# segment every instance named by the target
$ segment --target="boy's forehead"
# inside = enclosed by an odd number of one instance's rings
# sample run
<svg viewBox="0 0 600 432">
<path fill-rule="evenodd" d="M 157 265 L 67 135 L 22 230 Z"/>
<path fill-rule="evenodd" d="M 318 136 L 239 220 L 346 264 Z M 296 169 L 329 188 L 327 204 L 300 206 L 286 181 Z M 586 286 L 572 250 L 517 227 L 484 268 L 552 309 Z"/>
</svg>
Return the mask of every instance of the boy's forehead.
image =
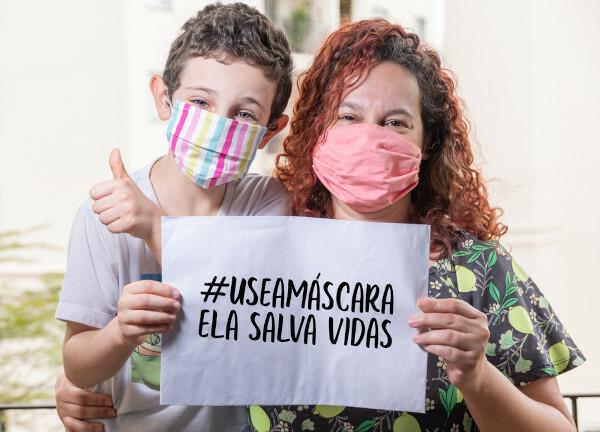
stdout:
<svg viewBox="0 0 600 432">
<path fill-rule="evenodd" d="M 241 60 L 230 58 L 220 58 L 192 57 L 187 60 L 181 72 L 180 81 L 180 88 L 185 89 L 201 88 L 205 90 L 209 90 L 216 94 L 223 93 L 234 94 L 238 93 L 242 94 L 252 93 L 254 97 L 259 96 L 263 99 L 271 101 L 276 91 L 276 86 L 274 82 L 266 77 L 262 69 Z"/>
</svg>

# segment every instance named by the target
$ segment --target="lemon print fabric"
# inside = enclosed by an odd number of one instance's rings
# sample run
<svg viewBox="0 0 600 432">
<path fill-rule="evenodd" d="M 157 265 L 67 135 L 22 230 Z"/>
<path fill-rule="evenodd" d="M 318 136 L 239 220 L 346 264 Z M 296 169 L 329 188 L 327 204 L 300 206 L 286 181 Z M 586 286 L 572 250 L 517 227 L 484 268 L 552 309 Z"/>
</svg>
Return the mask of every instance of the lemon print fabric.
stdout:
<svg viewBox="0 0 600 432">
<path fill-rule="evenodd" d="M 395 432 L 421 432 L 421 428 L 418 422 L 414 416 L 407 414 L 403 414 L 394 421 L 392 431 Z"/>
<path fill-rule="evenodd" d="M 511 326 L 516 330 L 520 332 L 525 334 L 529 334 L 533 333 L 533 326 L 532 321 L 526 309 L 522 306 L 517 306 L 510 309 L 508 313 L 508 319 Z"/>
<path fill-rule="evenodd" d="M 458 288 L 459 292 L 470 292 L 476 290 L 476 277 L 474 273 L 469 268 L 462 266 L 458 265 L 455 267 L 456 271 L 456 275 L 458 284 Z"/>
<path fill-rule="evenodd" d="M 466 232 L 460 232 L 460 238 L 450 257 L 439 260 L 432 264 L 429 274 L 428 297 L 442 299 L 457 298 L 468 303 L 486 315 L 490 334 L 486 347 L 486 359 L 517 386 L 545 377 L 564 373 L 583 363 L 585 359 L 552 309 L 551 300 L 541 292 L 530 276 L 497 241 L 481 241 Z M 448 381 L 447 372 L 448 365 L 442 358 L 429 354 L 427 360 L 427 381 L 424 413 L 398 412 L 328 405 L 276 406 L 253 406 L 248 409 L 249 419 L 255 431 L 264 432 L 324 431 L 335 432 L 474 432 L 478 429 L 461 391 Z M 410 391 L 410 389 L 383 389 L 393 397 L 399 391 Z M 401 367 L 401 358 L 390 356 Z M 351 383 L 353 375 L 344 379 Z"/>
<path fill-rule="evenodd" d="M 263 408 L 257 405 L 253 405 L 249 407 L 250 423 L 256 432 L 269 432 L 271 429 L 271 425 L 269 417 Z"/>
<path fill-rule="evenodd" d="M 328 419 L 336 416 L 340 414 L 345 408 L 344 406 L 319 405 L 318 405 L 315 408 L 315 413 L 324 418 L 328 418 Z"/>
<path fill-rule="evenodd" d="M 549 355 L 553 366 L 556 370 L 559 373 L 563 372 L 569 364 L 570 356 L 570 351 L 568 346 L 564 342 L 560 342 L 553 345 L 549 348 Z"/>
</svg>

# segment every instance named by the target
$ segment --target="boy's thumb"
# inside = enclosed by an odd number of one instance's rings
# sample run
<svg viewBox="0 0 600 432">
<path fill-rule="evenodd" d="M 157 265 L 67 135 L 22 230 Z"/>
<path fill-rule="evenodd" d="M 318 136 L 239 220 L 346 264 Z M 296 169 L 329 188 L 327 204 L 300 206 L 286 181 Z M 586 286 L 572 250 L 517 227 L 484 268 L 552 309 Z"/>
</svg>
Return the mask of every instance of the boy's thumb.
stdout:
<svg viewBox="0 0 600 432">
<path fill-rule="evenodd" d="M 116 148 L 111 151 L 109 159 L 109 163 L 114 179 L 123 179 L 129 177 L 121 157 L 120 149 Z"/>
</svg>

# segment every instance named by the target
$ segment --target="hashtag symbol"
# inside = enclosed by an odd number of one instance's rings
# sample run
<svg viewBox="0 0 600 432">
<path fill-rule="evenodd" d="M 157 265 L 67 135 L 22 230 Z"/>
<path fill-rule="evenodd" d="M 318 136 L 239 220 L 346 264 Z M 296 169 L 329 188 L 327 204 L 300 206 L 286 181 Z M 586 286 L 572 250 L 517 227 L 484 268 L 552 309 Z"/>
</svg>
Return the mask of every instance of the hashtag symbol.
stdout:
<svg viewBox="0 0 600 432">
<path fill-rule="evenodd" d="M 227 294 L 221 290 L 229 286 L 226 282 L 226 278 L 224 275 L 218 283 L 217 281 L 217 276 L 214 276 L 211 282 L 205 282 L 204 284 L 207 289 L 199 294 L 204 295 L 204 302 L 208 302 L 208 299 L 212 296 L 213 303 L 215 303 L 219 296 L 224 296 Z"/>
</svg>

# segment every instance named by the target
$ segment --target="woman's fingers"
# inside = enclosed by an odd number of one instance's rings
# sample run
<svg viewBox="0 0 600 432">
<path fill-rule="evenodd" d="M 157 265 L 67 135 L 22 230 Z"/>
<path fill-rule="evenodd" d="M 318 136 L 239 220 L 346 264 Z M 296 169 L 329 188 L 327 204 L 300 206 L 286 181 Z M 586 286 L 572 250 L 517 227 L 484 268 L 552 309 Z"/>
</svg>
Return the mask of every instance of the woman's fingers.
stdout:
<svg viewBox="0 0 600 432">
<path fill-rule="evenodd" d="M 469 333 L 464 333 L 448 329 L 443 329 L 439 330 L 433 330 L 426 332 L 417 334 L 413 336 L 413 340 L 420 345 L 436 345 L 453 347 L 463 351 L 478 350 L 480 345 L 477 337 Z"/>
<path fill-rule="evenodd" d="M 65 427 L 65 432 L 102 432 L 106 429 L 104 427 L 101 423 L 93 422 L 88 422 L 80 420 L 76 418 L 70 417 L 63 417 L 62 421 Z"/>
<path fill-rule="evenodd" d="M 78 419 L 89 419 L 112 418 L 116 416 L 116 412 L 114 408 L 104 406 L 100 406 L 82 405 L 70 403 L 64 403 L 62 406 L 62 412 L 64 416 L 77 418 Z"/>
<path fill-rule="evenodd" d="M 464 365 L 474 363 L 475 357 L 472 352 L 469 352 L 458 349 L 458 348 L 446 345 L 427 345 L 422 348 L 428 352 L 439 357 L 443 358 L 447 363 L 455 365 Z"/>
<path fill-rule="evenodd" d="M 409 320 L 409 326 L 414 328 L 425 329 L 452 329 L 460 332 L 467 333 L 472 329 L 473 323 L 471 320 L 460 315 L 443 313 L 424 313 Z"/>
<path fill-rule="evenodd" d="M 455 299 L 443 299 L 423 298 L 418 300 L 417 305 L 424 313 L 439 313 L 460 315 L 467 318 L 474 319 L 479 319 L 486 315 L 479 311 L 469 304 L 461 300 Z"/>
</svg>

